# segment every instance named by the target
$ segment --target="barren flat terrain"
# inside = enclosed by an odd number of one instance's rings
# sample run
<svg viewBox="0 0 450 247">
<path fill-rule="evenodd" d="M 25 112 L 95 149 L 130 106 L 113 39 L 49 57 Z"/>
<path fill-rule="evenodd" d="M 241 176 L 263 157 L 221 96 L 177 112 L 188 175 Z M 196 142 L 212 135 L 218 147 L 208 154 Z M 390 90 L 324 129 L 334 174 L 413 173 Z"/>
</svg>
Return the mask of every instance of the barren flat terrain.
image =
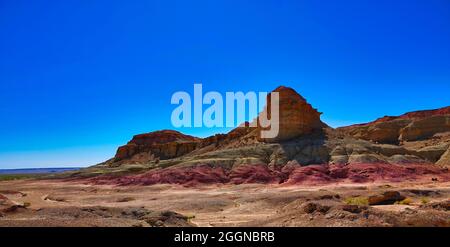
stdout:
<svg viewBox="0 0 450 247">
<path fill-rule="evenodd" d="M 189 188 L 176 185 L 132 186 L 97 185 L 55 180 L 29 180 L 0 181 L 0 192 L 3 211 L 0 216 L 0 226 L 450 226 L 450 215 L 449 208 L 450 182 L 384 183 L 356 184 L 330 184 L 323 186 L 291 186 L 252 184 L 240 185 L 212 185 Z"/>
</svg>

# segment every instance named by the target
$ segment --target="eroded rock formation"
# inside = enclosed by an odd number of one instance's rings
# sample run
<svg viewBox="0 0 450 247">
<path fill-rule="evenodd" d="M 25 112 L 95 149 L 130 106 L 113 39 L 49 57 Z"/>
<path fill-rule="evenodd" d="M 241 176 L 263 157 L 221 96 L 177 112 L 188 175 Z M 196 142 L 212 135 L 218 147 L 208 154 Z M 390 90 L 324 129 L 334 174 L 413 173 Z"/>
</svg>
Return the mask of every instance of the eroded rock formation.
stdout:
<svg viewBox="0 0 450 247">
<path fill-rule="evenodd" d="M 169 183 L 191 184 L 202 183 L 289 183 L 344 181 L 361 182 L 374 181 L 380 179 L 415 179 L 419 176 L 431 175 L 438 177 L 443 173 L 442 179 L 449 179 L 447 168 L 450 164 L 450 107 L 435 110 L 412 112 L 396 117 L 388 116 L 369 123 L 334 129 L 330 128 L 320 120 L 320 113 L 292 88 L 279 87 L 273 92 L 278 92 L 280 99 L 280 132 L 276 138 L 260 139 L 261 127 L 254 128 L 247 122 L 226 134 L 219 134 L 205 138 L 198 138 L 169 130 L 159 131 L 135 136 L 128 144 L 119 148 L 114 159 L 99 165 L 118 168 L 130 165 L 140 165 L 143 170 L 152 169 L 144 175 L 120 180 L 118 183 L 125 184 L 129 182 L 142 184 Z M 271 112 L 267 110 L 261 114 L 268 114 L 271 118 Z"/>
<path fill-rule="evenodd" d="M 404 128 L 400 132 L 399 140 L 404 141 L 414 141 L 431 137 L 435 134 L 450 131 L 450 115 L 438 115 L 416 120 L 418 121 L 413 121 L 408 125 Z"/>
<path fill-rule="evenodd" d="M 275 143 L 289 140 L 304 135 L 319 131 L 326 126 L 320 119 L 321 114 L 315 109 L 301 96 L 296 91 L 291 88 L 282 86 L 272 91 L 279 93 L 280 104 L 279 133 L 276 138 L 268 139 L 263 139 L 259 138 L 261 129 L 249 127 L 250 123 L 244 123 L 240 126 L 226 134 L 219 134 L 202 139 L 183 134 L 179 132 L 171 130 L 166 130 L 137 135 L 127 144 L 119 148 L 112 162 L 116 165 L 127 163 L 144 163 L 152 161 L 165 160 L 171 159 L 183 156 L 197 150 L 209 147 L 208 151 L 230 146 L 242 146 L 250 143 L 265 142 Z M 270 105 L 270 98 L 268 95 L 268 101 Z"/>
<path fill-rule="evenodd" d="M 447 167 L 450 167 L 450 146 L 447 151 L 442 155 L 436 164 Z"/>
<path fill-rule="evenodd" d="M 130 142 L 124 146 L 119 147 L 114 159 L 115 162 L 119 162 L 124 160 L 140 162 L 139 161 L 144 162 L 159 159 L 169 159 L 181 156 L 193 151 L 197 146 L 200 139 L 198 138 L 183 134 L 179 132 L 171 130 L 163 130 L 134 136 Z"/>
<path fill-rule="evenodd" d="M 398 117 L 387 116 L 379 119 L 373 122 L 345 127 L 338 129 L 348 135 L 361 139 L 382 143 L 389 143 L 396 144 L 405 141 L 415 141 L 429 138 L 436 134 L 450 131 L 450 107 L 446 107 L 440 109 L 407 113 Z"/>
<path fill-rule="evenodd" d="M 280 142 L 289 140 L 303 135 L 310 134 L 315 131 L 322 129 L 326 126 L 320 119 L 321 113 L 315 109 L 300 95 L 294 89 L 287 87 L 281 86 L 273 91 L 279 94 L 279 132 L 277 137 L 268 139 L 262 139 L 262 141 L 269 142 Z M 267 105 L 262 115 L 267 115 L 269 120 L 273 116 L 270 108 L 272 100 L 270 93 L 267 98 Z"/>
</svg>

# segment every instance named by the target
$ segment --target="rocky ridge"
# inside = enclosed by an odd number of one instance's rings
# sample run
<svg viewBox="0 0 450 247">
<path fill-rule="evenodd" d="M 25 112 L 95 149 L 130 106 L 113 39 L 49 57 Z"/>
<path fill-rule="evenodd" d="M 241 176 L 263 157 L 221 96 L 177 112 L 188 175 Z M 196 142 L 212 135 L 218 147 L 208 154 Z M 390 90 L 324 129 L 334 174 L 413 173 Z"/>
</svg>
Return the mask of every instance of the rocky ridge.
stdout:
<svg viewBox="0 0 450 247">
<path fill-rule="evenodd" d="M 417 179 L 417 175 L 428 175 L 447 180 L 450 152 L 450 107 L 435 110 L 412 112 L 396 117 L 383 117 L 374 122 L 335 129 L 329 127 L 320 120 L 321 113 L 316 110 L 301 96 L 291 88 L 281 86 L 274 90 L 280 97 L 280 134 L 275 139 L 259 139 L 261 128 L 252 128 L 246 123 L 226 134 L 220 134 L 206 138 L 198 138 L 170 130 L 159 131 L 135 136 L 128 144 L 119 148 L 114 158 L 93 168 L 106 168 L 138 166 L 144 171 L 143 177 L 133 177 L 131 180 L 138 184 L 173 183 L 254 183 L 293 183 L 301 181 L 375 181 L 380 179 L 393 180 L 412 178 Z M 103 183 L 106 179 L 97 179 L 96 182 Z M 114 180 L 118 183 L 130 183 L 125 181 Z M 306 179 L 299 179 L 295 176 L 306 177 Z M 262 114 L 271 114 L 266 110 Z"/>
</svg>

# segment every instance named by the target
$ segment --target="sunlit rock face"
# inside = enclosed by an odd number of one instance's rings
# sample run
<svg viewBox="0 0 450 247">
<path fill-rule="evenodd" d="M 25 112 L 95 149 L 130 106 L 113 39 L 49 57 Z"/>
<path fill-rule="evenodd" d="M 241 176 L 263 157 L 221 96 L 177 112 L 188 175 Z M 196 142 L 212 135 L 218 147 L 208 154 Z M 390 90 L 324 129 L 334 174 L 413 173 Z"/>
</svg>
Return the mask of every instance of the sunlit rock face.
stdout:
<svg viewBox="0 0 450 247">
<path fill-rule="evenodd" d="M 261 139 L 262 141 L 269 142 L 280 142 L 289 140 L 303 135 L 310 134 L 321 129 L 326 126 L 320 119 L 321 113 L 315 109 L 299 94 L 294 89 L 287 87 L 281 86 L 273 91 L 279 93 L 279 132 L 277 137 Z M 263 116 L 267 115 L 270 120 L 272 116 L 271 103 L 271 93 L 267 98 L 267 105 L 262 115 Z M 260 131 L 268 129 L 260 128 Z"/>
<path fill-rule="evenodd" d="M 119 161 L 128 159 L 134 162 L 147 161 L 154 159 L 169 159 L 181 156 L 195 150 L 200 139 L 198 138 L 183 134 L 179 132 L 170 130 L 163 130 L 134 136 L 132 140 L 125 145 L 118 148 L 118 150 L 115 156 L 115 161 Z"/>
<path fill-rule="evenodd" d="M 438 115 L 414 121 L 400 131 L 400 135 L 399 139 L 403 141 L 412 141 L 419 140 L 431 137 L 435 134 L 450 131 L 450 115 Z"/>
<path fill-rule="evenodd" d="M 282 181 L 286 174 L 276 179 L 270 179 L 278 171 L 291 164 L 298 166 L 321 165 L 337 165 L 345 167 L 349 165 L 369 164 L 368 170 L 378 166 L 384 169 L 390 165 L 409 165 L 430 166 L 436 164 L 441 166 L 432 166 L 437 169 L 444 169 L 450 165 L 450 107 L 433 110 L 420 111 L 407 113 L 400 116 L 386 116 L 372 122 L 335 129 L 329 127 L 320 120 L 321 114 L 308 103 L 305 98 L 289 87 L 280 86 L 269 94 L 266 108 L 256 120 L 268 117 L 272 123 L 277 119 L 271 109 L 273 92 L 278 93 L 279 102 L 278 135 L 272 138 L 261 138 L 262 132 L 272 128 L 253 127 L 255 122 L 251 123 L 246 122 L 228 133 L 220 134 L 204 138 L 198 138 L 170 130 L 164 130 L 134 136 L 127 144 L 119 148 L 114 158 L 100 164 L 106 166 L 130 168 L 167 168 L 172 166 L 191 168 L 202 166 L 199 170 L 185 170 L 189 173 L 198 174 L 194 180 L 211 180 L 202 176 L 210 172 L 221 178 L 223 174 L 230 181 L 237 177 L 229 177 L 231 171 L 244 179 L 254 172 L 259 179 L 270 181 Z M 260 169 L 264 165 L 268 169 Z M 251 170 L 245 167 L 251 165 Z"/>
<path fill-rule="evenodd" d="M 433 110 L 426 110 L 406 113 L 400 116 L 386 116 L 369 123 L 354 125 L 338 129 L 348 135 L 358 138 L 375 142 L 396 144 L 400 142 L 409 141 L 416 141 L 431 138 L 433 135 L 450 131 L 450 106 Z"/>
</svg>

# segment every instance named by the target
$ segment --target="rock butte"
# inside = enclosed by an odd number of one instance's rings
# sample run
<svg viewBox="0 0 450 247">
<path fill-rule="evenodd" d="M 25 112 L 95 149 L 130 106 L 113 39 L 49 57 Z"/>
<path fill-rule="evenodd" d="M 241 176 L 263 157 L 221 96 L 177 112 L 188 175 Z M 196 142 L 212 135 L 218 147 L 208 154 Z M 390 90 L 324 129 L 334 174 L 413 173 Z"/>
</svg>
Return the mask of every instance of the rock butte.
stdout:
<svg viewBox="0 0 450 247">
<path fill-rule="evenodd" d="M 321 113 L 315 109 L 300 95 L 292 88 L 281 86 L 273 90 L 280 95 L 280 133 L 276 139 L 259 139 L 261 128 L 251 128 L 247 122 L 226 134 L 220 134 L 205 138 L 199 138 L 187 135 L 171 130 L 163 130 L 134 136 L 128 144 L 119 148 L 114 158 L 91 168 L 87 172 L 97 169 L 106 169 L 105 176 L 91 180 L 97 183 L 108 181 L 120 184 L 127 184 L 134 180 L 136 184 L 174 183 L 184 184 L 211 183 L 289 183 L 345 181 L 358 182 L 383 180 L 416 179 L 420 176 L 434 176 L 448 181 L 450 161 L 450 107 L 433 110 L 411 112 L 397 117 L 389 116 L 381 118 L 373 122 L 334 129 L 328 126 L 320 120 Z M 109 168 L 128 168 L 138 169 L 141 174 L 115 179 L 110 178 L 107 172 Z"/>
<path fill-rule="evenodd" d="M 278 137 L 271 139 L 265 139 L 260 141 L 269 142 L 279 142 L 289 140 L 304 135 L 314 133 L 312 132 L 320 130 L 327 126 L 320 119 L 321 113 L 312 107 L 304 98 L 291 88 L 281 86 L 273 91 L 279 93 L 279 132 Z M 271 100 L 270 93 L 267 98 L 267 105 L 270 105 Z M 264 114 L 267 114 L 270 120 L 271 112 L 267 112 L 267 106 Z"/>
<path fill-rule="evenodd" d="M 126 145 L 119 148 L 115 156 L 115 161 L 120 161 L 126 159 L 130 159 L 137 162 L 155 159 L 155 158 L 168 159 L 178 157 L 193 151 L 197 147 L 197 142 L 201 139 L 186 135 L 185 135 L 173 130 L 163 130 L 145 134 L 135 135 L 132 140 Z"/>
</svg>

